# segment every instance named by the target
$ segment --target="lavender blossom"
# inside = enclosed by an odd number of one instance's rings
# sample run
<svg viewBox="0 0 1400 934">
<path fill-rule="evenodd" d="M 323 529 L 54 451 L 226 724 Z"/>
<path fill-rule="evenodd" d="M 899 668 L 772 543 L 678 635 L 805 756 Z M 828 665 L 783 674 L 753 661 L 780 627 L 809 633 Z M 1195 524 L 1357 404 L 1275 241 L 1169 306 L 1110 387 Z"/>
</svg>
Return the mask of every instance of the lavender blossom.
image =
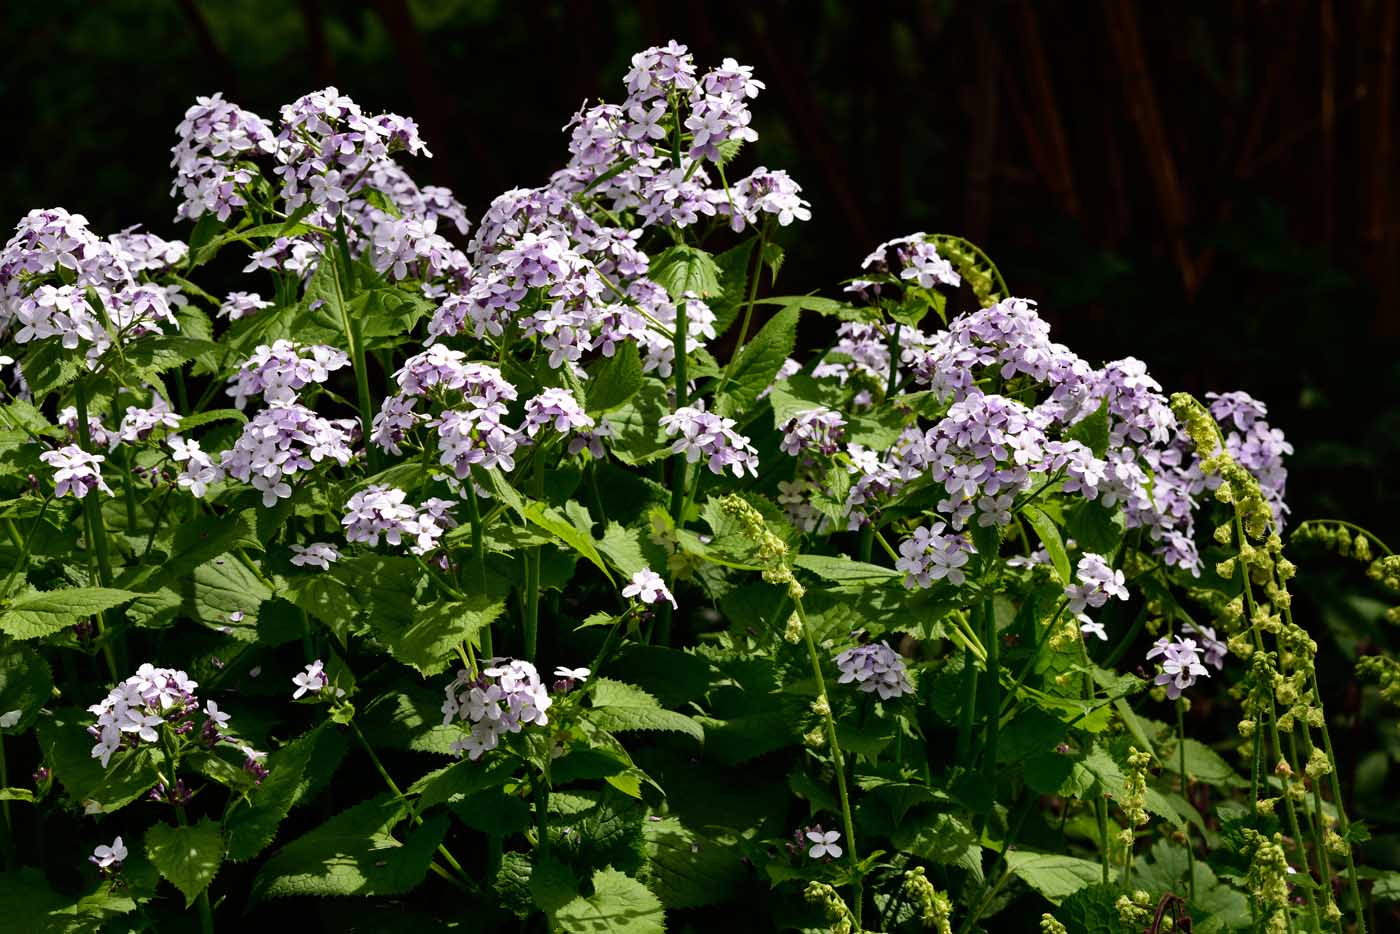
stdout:
<svg viewBox="0 0 1400 934">
<path fill-rule="evenodd" d="M 679 436 L 672 446 L 673 453 L 684 453 L 688 462 L 693 463 L 704 457 L 711 472 L 722 476 L 726 468 L 730 468 L 736 477 L 742 478 L 746 471 L 756 477 L 758 464 L 757 453 L 748 438 L 733 431 L 736 421 L 706 412 L 702 402 L 692 406 L 682 407 L 658 420 L 668 436 Z"/>
<path fill-rule="evenodd" d="M 855 683 L 860 691 L 878 694 L 881 700 L 895 699 L 913 693 L 914 689 L 908 678 L 903 658 L 882 641 L 848 649 L 836 656 L 834 661 L 841 672 L 838 683 L 842 684 Z"/>
<path fill-rule="evenodd" d="M 101 476 L 100 466 L 105 460 L 104 456 L 86 452 L 76 445 L 71 444 L 52 451 L 45 451 L 39 455 L 42 462 L 56 468 L 53 478 L 56 498 L 70 495 L 76 498 L 83 498 L 94 490 L 101 490 L 109 495 L 114 495 Z"/>
<path fill-rule="evenodd" d="M 316 567 L 322 570 L 328 570 L 330 565 L 341 558 L 339 552 L 335 546 L 329 543 L 313 542 L 304 546 L 293 543 L 290 548 L 293 553 L 290 563 L 295 566 L 302 567 Z"/>
<path fill-rule="evenodd" d="M 1192 686 L 1198 677 L 1209 677 L 1209 671 L 1201 661 L 1195 640 L 1176 637 L 1171 640 L 1164 637 L 1158 639 L 1145 657 L 1149 660 L 1161 656 L 1160 671 L 1154 680 L 1154 684 L 1166 687 L 1167 696 L 1173 700 L 1179 698 L 1182 692 Z"/>
<path fill-rule="evenodd" d="M 934 581 L 945 579 L 954 586 L 961 586 L 967 581 L 963 569 L 975 549 L 963 534 L 945 534 L 946 525 L 937 521 L 930 527 L 918 527 L 912 537 L 902 542 L 899 548 L 901 556 L 895 567 L 906 574 L 904 585 L 910 590 L 931 587 Z"/>
<path fill-rule="evenodd" d="M 635 598 L 646 605 L 654 604 L 662 600 L 669 602 L 674 609 L 679 606 L 661 576 L 647 567 L 633 574 L 628 585 L 624 587 L 621 593 L 624 598 Z"/>
<path fill-rule="evenodd" d="M 470 732 L 463 738 L 452 743 L 452 751 L 459 756 L 464 751 L 473 762 L 498 745 L 500 736 L 506 733 L 518 733 L 526 725 L 544 726 L 549 722 L 546 712 L 553 703 L 533 664 L 520 660 L 490 659 L 477 678 L 461 669 L 452 683 L 448 685 L 442 709 L 445 726 L 459 721 L 471 723 Z"/>
</svg>

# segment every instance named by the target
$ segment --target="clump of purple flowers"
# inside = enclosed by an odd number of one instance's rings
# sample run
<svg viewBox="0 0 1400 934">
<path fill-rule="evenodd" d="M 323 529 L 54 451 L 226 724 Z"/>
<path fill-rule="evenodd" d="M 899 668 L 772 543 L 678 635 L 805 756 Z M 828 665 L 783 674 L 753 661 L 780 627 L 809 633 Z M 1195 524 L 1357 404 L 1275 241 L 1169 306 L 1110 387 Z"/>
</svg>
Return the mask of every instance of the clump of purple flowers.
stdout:
<svg viewBox="0 0 1400 934">
<path fill-rule="evenodd" d="M 266 404 L 295 402 L 301 390 L 309 385 L 323 383 L 328 379 L 331 372 L 349 365 L 349 358 L 343 351 L 324 345 L 303 346 L 288 340 L 279 340 L 270 345 L 259 345 L 231 380 L 226 394 L 234 397 L 235 407 L 245 409 L 249 397 L 260 395 Z"/>
<path fill-rule="evenodd" d="M 396 546 L 406 544 L 412 553 L 422 555 L 436 549 L 440 536 L 455 525 L 448 512 L 456 504 L 439 498 L 431 498 L 418 508 L 406 503 L 406 494 L 403 490 L 376 484 L 354 494 L 347 503 L 342 523 L 346 530 L 346 539 L 351 542 L 363 542 L 374 548 L 382 535 L 389 544 Z"/>
<path fill-rule="evenodd" d="M 251 485 L 262 493 L 263 506 L 270 507 L 293 494 L 290 480 L 328 460 L 345 467 L 351 459 L 350 429 L 345 422 L 326 420 L 297 402 L 270 405 L 247 423 L 233 448 L 222 453 L 220 466 L 222 473 Z"/>
<path fill-rule="evenodd" d="M 963 534 L 947 534 L 945 523 L 935 522 L 932 526 L 916 528 L 910 538 L 901 543 L 899 550 L 901 556 L 896 563 L 896 568 L 905 573 L 904 587 L 911 589 L 928 588 L 936 581 L 945 579 L 954 586 L 962 586 L 967 579 L 963 569 L 975 549 Z"/>
<path fill-rule="evenodd" d="M 678 438 L 672 444 L 671 452 L 685 455 L 688 462 L 695 463 L 703 457 L 712 473 L 723 474 L 728 467 L 736 477 L 742 478 L 746 471 L 757 477 L 758 461 L 757 453 L 748 438 L 733 431 L 736 421 L 706 412 L 701 402 L 695 405 L 682 407 L 658 420 L 667 435 Z"/>
<path fill-rule="evenodd" d="M 784 428 L 784 435 L 780 447 L 783 452 L 795 456 L 807 451 L 829 456 L 839 450 L 844 433 L 846 421 L 842 415 L 826 407 L 801 412 L 788 421 Z"/>
<path fill-rule="evenodd" d="M 837 683 L 844 684 L 854 683 L 862 692 L 878 694 L 881 700 L 895 699 L 913 692 L 902 657 L 882 641 L 851 648 L 835 656 L 835 662 L 841 673 Z"/>
<path fill-rule="evenodd" d="M 506 733 L 518 733 L 525 725 L 545 726 L 548 722 L 547 711 L 553 702 L 534 665 L 522 660 L 491 659 L 475 678 L 463 668 L 446 690 L 446 697 L 442 707 L 445 726 L 459 721 L 471 723 L 470 733 L 452 744 L 453 753 L 459 755 L 465 752 L 473 762 L 498 745 L 500 736 Z"/>
<path fill-rule="evenodd" d="M 1180 697 L 1183 691 L 1191 687 L 1199 677 L 1209 677 L 1209 670 L 1202 662 L 1197 644 L 1194 640 L 1178 636 L 1171 639 L 1164 637 L 1157 640 L 1146 656 L 1148 660 L 1161 657 L 1160 670 L 1154 680 L 1154 684 L 1165 687 L 1168 698 L 1174 700 Z"/>
<path fill-rule="evenodd" d="M 55 497 L 70 495 L 76 498 L 83 498 L 95 489 L 110 495 L 114 495 L 101 476 L 100 466 L 105 460 L 104 456 L 84 451 L 76 445 L 70 444 L 58 449 L 41 453 L 40 460 L 54 468 Z"/>
<path fill-rule="evenodd" d="M 1085 611 L 1088 607 L 1099 608 L 1105 605 L 1111 596 L 1124 601 L 1129 599 L 1124 573 L 1109 566 L 1103 556 L 1087 552 L 1079 559 L 1076 569 L 1076 582 L 1065 587 L 1065 594 L 1068 610 L 1081 622 L 1081 630 L 1087 634 L 1093 633 L 1101 640 L 1106 640 L 1107 636 L 1101 623 L 1093 621 Z"/>
</svg>

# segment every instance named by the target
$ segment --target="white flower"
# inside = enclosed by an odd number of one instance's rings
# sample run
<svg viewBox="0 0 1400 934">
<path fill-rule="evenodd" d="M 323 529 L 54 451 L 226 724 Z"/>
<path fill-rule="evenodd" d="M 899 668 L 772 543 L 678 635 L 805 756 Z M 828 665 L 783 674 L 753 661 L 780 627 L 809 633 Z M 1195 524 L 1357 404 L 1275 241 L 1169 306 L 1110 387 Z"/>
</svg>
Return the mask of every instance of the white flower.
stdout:
<svg viewBox="0 0 1400 934">
<path fill-rule="evenodd" d="M 824 832 L 808 831 L 806 835 L 807 839 L 815 844 L 808 851 L 808 856 L 815 859 L 827 856 L 838 859 L 843 853 L 843 849 L 837 843 L 841 836 L 840 831 L 828 831 Z"/>
<path fill-rule="evenodd" d="M 637 572 L 631 577 L 631 581 L 622 591 L 622 597 L 636 597 L 642 602 L 648 604 L 654 604 L 663 598 L 670 603 L 673 608 L 677 608 L 677 604 L 673 596 L 665 584 L 663 578 L 648 567 Z"/>
<path fill-rule="evenodd" d="M 0 728 L 9 729 L 19 722 L 23 715 L 23 710 L 15 709 L 7 712 L 0 716 Z"/>
<path fill-rule="evenodd" d="M 122 863 L 128 857 L 128 851 L 124 844 L 121 836 L 117 836 L 110 847 L 106 845 L 98 845 L 89 859 L 100 868 L 105 869 L 113 865 Z"/>
<path fill-rule="evenodd" d="M 294 700 L 309 692 L 318 693 L 328 684 L 328 680 L 323 671 L 323 662 L 318 659 L 304 667 L 305 671 L 292 679 L 297 688 L 293 695 Z"/>
<path fill-rule="evenodd" d="M 210 700 L 206 702 L 204 711 L 209 720 L 214 723 L 219 727 L 225 726 L 230 719 L 230 714 L 220 711 L 216 702 Z"/>
<path fill-rule="evenodd" d="M 591 669 L 584 667 L 572 669 L 561 666 L 555 669 L 554 676 L 558 678 L 582 682 L 586 680 L 591 674 Z"/>
</svg>

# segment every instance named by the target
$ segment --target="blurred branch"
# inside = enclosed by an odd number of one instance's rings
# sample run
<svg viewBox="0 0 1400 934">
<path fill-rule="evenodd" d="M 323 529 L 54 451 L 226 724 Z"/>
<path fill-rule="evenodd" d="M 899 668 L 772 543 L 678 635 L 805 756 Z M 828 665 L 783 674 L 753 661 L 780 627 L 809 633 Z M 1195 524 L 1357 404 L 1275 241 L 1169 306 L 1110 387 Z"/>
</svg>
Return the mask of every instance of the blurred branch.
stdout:
<svg viewBox="0 0 1400 934">
<path fill-rule="evenodd" d="M 213 67 L 221 88 L 230 99 L 238 99 L 241 93 L 235 67 L 219 45 L 205 18 L 194 0 L 179 0 L 178 5 L 192 29 L 201 51 Z"/>
<path fill-rule="evenodd" d="M 1147 68 L 1135 11 L 1131 0 L 1102 0 L 1108 28 L 1108 37 L 1122 80 L 1130 115 L 1137 131 L 1174 257 L 1187 293 L 1193 293 L 1197 285 L 1195 265 L 1183 238 L 1184 229 L 1189 221 L 1189 212 L 1173 155 L 1166 137 L 1156 96 Z"/>
<path fill-rule="evenodd" d="M 1028 74 L 1028 87 L 1035 104 L 1034 112 L 1043 122 L 1044 157 L 1046 169 L 1044 176 L 1047 185 L 1066 215 L 1077 219 L 1082 212 L 1075 187 L 1070 158 L 1059 107 L 1046 58 L 1038 20 L 1032 2 L 1025 2 L 1020 5 L 1016 24 Z"/>
</svg>

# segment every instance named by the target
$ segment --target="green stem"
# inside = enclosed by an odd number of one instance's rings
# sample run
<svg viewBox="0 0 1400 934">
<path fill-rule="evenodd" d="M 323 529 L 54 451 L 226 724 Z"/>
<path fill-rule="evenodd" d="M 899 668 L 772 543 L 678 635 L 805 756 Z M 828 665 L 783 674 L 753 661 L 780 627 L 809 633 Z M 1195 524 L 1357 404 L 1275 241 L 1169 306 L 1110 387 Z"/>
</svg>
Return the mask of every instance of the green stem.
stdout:
<svg viewBox="0 0 1400 934">
<path fill-rule="evenodd" d="M 527 551 L 525 557 L 526 566 L 525 601 L 523 628 L 524 654 L 527 660 L 534 662 L 537 648 L 539 609 L 539 596 L 541 548 L 535 545 Z M 537 500 L 542 495 L 543 463 L 541 459 L 536 458 L 533 465 L 532 478 L 532 494 Z"/>
<path fill-rule="evenodd" d="M 762 276 L 763 266 L 763 255 L 766 247 L 768 226 L 765 221 L 760 227 L 759 236 L 756 246 L 752 277 L 749 283 L 749 290 L 735 346 L 730 358 L 722 374 L 716 389 L 716 396 L 727 384 L 732 374 L 733 368 L 745 344 L 756 303 L 756 296 Z"/>
<path fill-rule="evenodd" d="M 542 774 L 533 783 L 533 794 L 535 806 L 537 823 L 537 833 L 536 852 L 541 860 L 548 856 L 550 843 L 548 829 L 548 812 L 549 790 L 547 777 Z"/>
<path fill-rule="evenodd" d="M 13 827 L 11 816 L 10 804 L 7 800 L 0 803 L 0 817 L 3 821 L 4 838 L 3 847 L 5 863 L 7 870 L 12 871 L 17 868 L 17 859 Z M 4 735 L 0 735 L 0 787 L 9 787 L 7 763 L 5 753 Z"/>
<path fill-rule="evenodd" d="M 100 581 L 103 587 L 111 587 L 113 578 L 108 540 L 97 491 L 89 491 L 83 498 L 83 504 L 88 542 L 96 558 Z M 80 443 L 84 451 L 94 453 L 88 417 L 88 398 L 86 381 L 80 379 L 75 385 L 75 401 Z M 118 669 L 113 648 L 105 636 L 105 613 L 99 613 L 94 616 L 97 633 L 112 682 L 118 681 Z"/>
<path fill-rule="evenodd" d="M 1364 906 L 1359 890 L 1358 877 L 1349 836 L 1350 823 L 1347 817 L 1337 771 L 1337 762 L 1328 728 L 1324 719 L 1320 728 L 1325 752 L 1331 765 L 1329 772 L 1329 784 L 1341 834 L 1347 844 L 1346 861 L 1349 888 L 1352 898 L 1357 928 L 1355 934 L 1367 934 L 1363 916 Z M 1312 693 L 1320 701 L 1320 696 L 1315 669 L 1310 676 Z"/>
<path fill-rule="evenodd" d="M 831 753 L 841 810 L 853 891 L 853 913 L 859 930 L 863 912 L 863 884 L 857 851 L 857 844 L 844 767 L 844 758 L 840 747 L 834 718 L 821 667 L 821 661 L 801 599 L 794 597 L 794 607 L 801 627 L 812 668 Z"/>
<path fill-rule="evenodd" d="M 467 501 L 471 528 L 471 543 L 474 567 L 476 571 L 476 579 L 477 592 L 484 596 L 487 590 L 483 528 L 478 498 L 473 478 L 470 474 L 466 480 L 470 495 L 466 497 Z M 481 644 L 483 654 L 487 657 L 493 657 L 492 635 L 489 624 L 481 630 Z"/>
<path fill-rule="evenodd" d="M 336 240 L 339 247 L 340 259 L 337 263 L 336 275 L 331 277 L 337 292 L 337 305 L 346 339 L 351 353 L 364 443 L 370 472 L 378 470 L 378 449 L 370 443 L 373 415 L 372 403 L 370 394 L 364 344 L 359 329 L 350 318 L 347 297 L 349 293 L 353 268 L 343 216 L 337 219 Z"/>
<path fill-rule="evenodd" d="M 962 763 L 970 762 L 970 757 L 972 738 L 972 724 L 975 712 L 978 676 L 975 657 L 971 647 L 966 647 L 964 651 L 964 664 L 962 673 L 961 700 L 955 762 Z"/>
<path fill-rule="evenodd" d="M 989 595 L 985 600 L 982 613 L 985 635 L 987 677 L 984 682 L 982 707 L 986 718 L 983 757 L 983 767 L 986 783 L 995 796 L 998 775 L 997 768 L 997 758 L 999 734 L 1000 680 L 999 648 L 1000 642 L 997 630 L 993 600 Z"/>
<path fill-rule="evenodd" d="M 1185 703 L 1179 697 L 1176 703 L 1176 719 L 1177 725 L 1181 792 L 1183 799 L 1190 803 L 1188 774 L 1186 764 L 1186 734 L 1184 724 Z M 1194 847 L 1190 838 L 1190 824 L 1188 820 L 1184 827 L 1188 869 L 1187 889 L 1189 899 L 1193 901 L 1195 896 L 1194 881 Z"/>
<path fill-rule="evenodd" d="M 417 826 L 424 822 L 413 805 L 390 775 L 356 723 L 352 719 L 349 724 L 357 740 L 371 761 L 375 769 L 391 792 L 403 803 L 410 817 Z M 457 874 L 463 882 L 471 882 L 461 865 L 443 844 L 439 844 L 437 850 Z"/>
</svg>

